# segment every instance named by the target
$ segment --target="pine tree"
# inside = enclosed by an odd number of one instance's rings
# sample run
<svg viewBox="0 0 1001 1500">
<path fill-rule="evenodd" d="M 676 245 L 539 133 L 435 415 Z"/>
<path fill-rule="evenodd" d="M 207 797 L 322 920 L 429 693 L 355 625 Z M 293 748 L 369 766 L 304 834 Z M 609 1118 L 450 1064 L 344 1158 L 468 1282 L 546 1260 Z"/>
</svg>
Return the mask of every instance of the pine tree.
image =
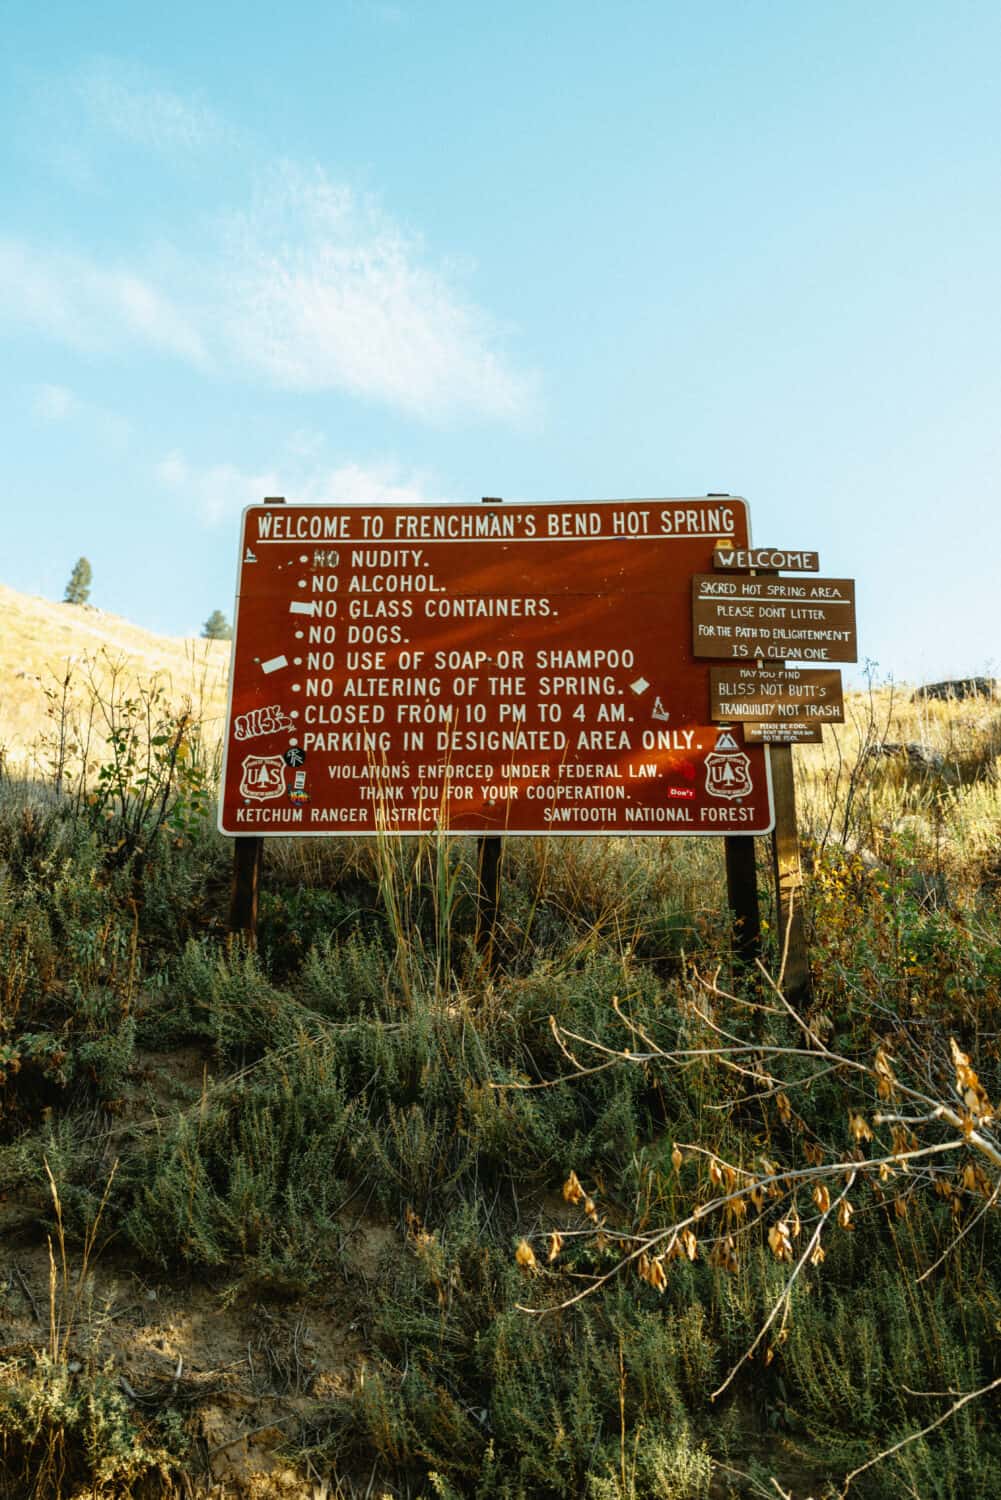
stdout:
<svg viewBox="0 0 1001 1500">
<path fill-rule="evenodd" d="M 89 599 L 92 576 L 92 567 L 87 557 L 79 557 L 73 569 L 64 594 L 64 602 L 77 605 L 85 604 Z"/>
<path fill-rule="evenodd" d="M 221 611 L 216 609 L 210 615 L 204 624 L 202 632 L 203 638 L 214 640 L 228 641 L 232 639 L 232 628 Z"/>
</svg>

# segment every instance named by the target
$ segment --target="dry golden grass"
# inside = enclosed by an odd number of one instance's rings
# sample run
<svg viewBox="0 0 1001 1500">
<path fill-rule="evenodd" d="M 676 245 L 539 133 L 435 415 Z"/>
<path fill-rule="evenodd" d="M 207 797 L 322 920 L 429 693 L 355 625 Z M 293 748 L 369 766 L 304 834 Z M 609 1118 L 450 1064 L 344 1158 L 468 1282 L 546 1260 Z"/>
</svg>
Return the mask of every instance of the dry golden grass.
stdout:
<svg viewBox="0 0 1001 1500">
<path fill-rule="evenodd" d="M 822 844 L 832 841 L 874 857 L 904 850 L 914 865 L 947 879 L 954 896 L 974 897 L 986 875 L 995 882 L 1001 862 L 1001 701 L 982 697 L 941 701 L 916 698 L 912 685 L 846 695 L 846 724 L 825 727 L 823 745 L 798 747 L 795 754 L 800 833 Z"/>
<path fill-rule="evenodd" d="M 45 689 L 61 692 L 68 674 L 70 678 L 69 698 L 79 698 L 90 679 L 103 688 L 116 670 L 120 680 L 144 685 L 159 679 L 174 703 L 190 698 L 209 733 L 225 712 L 230 646 L 224 642 L 158 636 L 116 616 L 85 606 L 75 606 L 26 595 L 0 584 L 0 614 L 4 620 L 0 643 L 0 740 L 12 767 L 31 766 L 39 736 L 47 724 L 49 704 Z"/>
</svg>

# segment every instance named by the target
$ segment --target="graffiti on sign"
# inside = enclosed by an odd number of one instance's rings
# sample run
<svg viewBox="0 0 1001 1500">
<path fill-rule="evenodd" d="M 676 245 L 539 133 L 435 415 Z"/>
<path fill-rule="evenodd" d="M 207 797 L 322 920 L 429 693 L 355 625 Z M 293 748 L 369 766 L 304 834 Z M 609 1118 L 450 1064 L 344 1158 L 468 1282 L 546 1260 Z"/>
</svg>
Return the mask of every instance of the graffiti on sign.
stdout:
<svg viewBox="0 0 1001 1500">
<path fill-rule="evenodd" d="M 239 741 L 279 733 L 294 727 L 292 720 L 277 704 L 237 716 L 234 725 L 234 737 Z"/>
</svg>

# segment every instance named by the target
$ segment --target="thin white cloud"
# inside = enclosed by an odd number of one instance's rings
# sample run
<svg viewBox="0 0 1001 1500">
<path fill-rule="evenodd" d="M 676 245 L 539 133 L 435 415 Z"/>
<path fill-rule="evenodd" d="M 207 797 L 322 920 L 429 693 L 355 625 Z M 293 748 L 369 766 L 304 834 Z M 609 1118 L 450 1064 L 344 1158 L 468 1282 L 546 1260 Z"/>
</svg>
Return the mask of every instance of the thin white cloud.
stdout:
<svg viewBox="0 0 1001 1500">
<path fill-rule="evenodd" d="M 77 413 L 80 405 L 79 400 L 71 390 L 64 386 L 53 384 L 44 384 L 36 387 L 32 404 L 36 415 L 49 422 L 61 422 Z"/>
<path fill-rule="evenodd" d="M 266 496 L 284 494 L 290 503 L 413 504 L 426 502 L 429 497 L 423 477 L 403 474 L 396 465 L 387 462 L 370 465 L 349 462 L 324 471 L 315 471 L 295 481 L 272 470 L 252 472 L 228 463 L 205 466 L 193 465 L 178 451 L 164 458 L 155 468 L 158 482 L 196 512 L 206 524 L 215 525 L 238 514 L 248 504 L 259 504 Z"/>
<path fill-rule="evenodd" d="M 307 172 L 287 163 L 268 174 L 259 185 L 251 210 L 230 219 L 227 241 L 229 298 L 224 333 L 242 362 L 258 369 L 277 385 L 304 391 L 342 389 L 434 419 L 468 411 L 500 419 L 519 419 L 534 402 L 534 381 L 514 372 L 493 348 L 498 333 L 484 313 L 462 300 L 444 274 L 426 264 L 421 245 L 318 168 Z"/>
<path fill-rule="evenodd" d="M 78 92 L 92 118 L 100 125 L 136 145 L 162 152 L 195 151 L 226 139 L 230 133 L 216 113 L 200 101 L 182 96 L 161 86 L 148 70 L 114 59 L 100 59 L 86 66 L 78 76 Z"/>
<path fill-rule="evenodd" d="M 385 24 L 396 26 L 403 24 L 409 19 L 408 12 L 403 6 L 393 3 L 386 3 L 386 0 L 351 0 L 350 9 L 366 17 Z"/>
<path fill-rule="evenodd" d="M 314 429 L 308 428 L 300 428 L 289 435 L 285 442 L 286 449 L 297 458 L 301 459 L 316 460 L 326 442 L 325 434 Z"/>
<path fill-rule="evenodd" d="M 83 145 L 76 141 L 68 139 L 45 145 L 36 140 L 33 145 L 40 152 L 47 166 L 60 184 L 64 184 L 77 193 L 91 194 L 102 184 L 101 174 L 91 152 Z"/>
<path fill-rule="evenodd" d="M 357 504 L 396 504 L 400 505 L 424 503 L 431 498 L 426 492 L 424 482 L 418 477 L 405 478 L 391 463 L 369 467 L 349 462 L 334 469 L 309 483 L 300 498 L 314 504 L 324 503 Z"/>
<path fill-rule="evenodd" d="M 73 427 L 97 438 L 103 446 L 117 450 L 123 449 L 129 441 L 131 430 L 129 422 L 117 413 L 83 398 L 65 385 L 47 383 L 33 387 L 30 392 L 30 406 L 35 417 L 48 424 Z"/>
<path fill-rule="evenodd" d="M 260 502 L 265 496 L 281 494 L 282 479 L 273 471 L 248 472 L 228 463 L 205 466 L 191 465 L 180 452 L 166 457 L 157 467 L 156 476 L 161 484 L 176 495 L 206 523 L 212 525 L 238 514 L 247 505 Z"/>
<path fill-rule="evenodd" d="M 538 406 L 537 381 L 508 358 L 503 330 L 463 290 L 469 273 L 429 255 L 421 239 L 322 169 L 283 162 L 256 173 L 246 153 L 210 108 L 171 92 L 143 70 L 105 59 L 76 76 L 74 99 L 83 99 L 92 125 L 151 151 L 197 156 L 199 148 L 226 140 L 232 205 L 186 235 L 182 220 L 172 219 L 161 236 L 109 260 L 73 245 L 0 235 L 0 325 L 29 327 L 82 350 L 112 352 L 134 345 L 244 381 L 292 392 L 340 392 L 435 422 L 472 417 L 509 422 L 522 420 Z M 80 130 L 89 145 L 88 170 L 97 170 L 93 131 Z M 212 170 L 213 201 L 218 188 L 218 163 L 205 158 L 198 170 Z M 148 172 L 166 169 L 153 160 Z M 127 246 L 127 224 L 118 243 Z"/>
<path fill-rule="evenodd" d="M 143 275 L 128 267 L 106 268 L 85 257 L 46 249 L 12 238 L 0 239 L 0 323 L 30 325 L 81 350 L 109 351 L 136 341 L 198 365 L 206 363 L 205 345 L 190 316 Z"/>
</svg>

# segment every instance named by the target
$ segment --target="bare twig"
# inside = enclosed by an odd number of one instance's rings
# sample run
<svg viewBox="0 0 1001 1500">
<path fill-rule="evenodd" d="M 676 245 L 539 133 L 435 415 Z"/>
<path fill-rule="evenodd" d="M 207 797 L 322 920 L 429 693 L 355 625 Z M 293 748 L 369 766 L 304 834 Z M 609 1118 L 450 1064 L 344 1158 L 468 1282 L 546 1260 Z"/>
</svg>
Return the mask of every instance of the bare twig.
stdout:
<svg viewBox="0 0 1001 1500">
<path fill-rule="evenodd" d="M 37 1302 L 25 1275 L 19 1266 L 13 1265 L 12 1270 L 31 1308 L 32 1313 L 36 1322 L 42 1321 Z"/>
<path fill-rule="evenodd" d="M 247 1441 L 255 1436 L 272 1428 L 281 1426 L 290 1420 L 289 1416 L 268 1422 L 246 1431 L 210 1450 L 207 1455 L 207 1459 L 210 1463 L 218 1454 L 242 1442 Z"/>
<path fill-rule="evenodd" d="M 780 1310 L 783 1310 L 783 1325 L 788 1310 L 792 1289 L 800 1273 L 819 1243 L 822 1232 L 831 1213 L 837 1209 L 854 1184 L 856 1175 L 854 1171 L 839 1197 L 831 1203 L 821 1216 L 799 1260 L 790 1274 L 780 1295 L 752 1343 L 742 1358 L 732 1368 L 724 1381 L 709 1397 L 714 1402 L 727 1388 L 735 1377 L 745 1359 L 750 1359 L 770 1328 Z"/>
<path fill-rule="evenodd" d="M 893 1455 L 912 1443 L 932 1432 L 951 1418 L 963 1407 L 971 1401 L 981 1397 L 1001 1386 L 1001 1375 L 987 1385 L 965 1394 L 946 1411 L 925 1427 L 907 1436 L 878 1454 L 854 1470 L 845 1477 L 840 1494 L 844 1498 L 853 1481 L 864 1472 Z"/>
<path fill-rule="evenodd" d="M 817 1181 L 849 1171 L 867 1175 L 883 1166 L 896 1167 L 903 1161 L 948 1153 L 964 1148 L 965 1141 L 959 1140 L 943 1142 L 915 1150 L 872 1159 L 862 1163 L 840 1161 L 819 1166 L 793 1169 L 783 1172 L 753 1178 L 748 1184 L 697 1207 L 691 1214 L 667 1227 L 642 1236 L 622 1236 L 631 1242 L 640 1241 L 631 1252 L 606 1272 L 595 1278 L 583 1290 L 553 1306 L 535 1307 L 517 1304 L 519 1311 L 541 1316 L 563 1311 L 592 1295 L 630 1265 L 676 1235 L 759 1189 L 767 1193 L 770 1187 L 790 1188 L 808 1181 Z M 681 1150 L 702 1153 L 721 1161 L 711 1152 L 698 1146 L 678 1143 Z M 601 1231 L 607 1235 L 608 1231 L 603 1225 Z"/>
<path fill-rule="evenodd" d="M 917 1278 L 916 1284 L 920 1284 L 937 1270 L 963 1239 L 980 1221 L 997 1201 L 1001 1192 L 1001 1178 L 999 1180 L 990 1196 L 973 1219 L 968 1222 L 950 1243 L 940 1257 Z"/>
</svg>

